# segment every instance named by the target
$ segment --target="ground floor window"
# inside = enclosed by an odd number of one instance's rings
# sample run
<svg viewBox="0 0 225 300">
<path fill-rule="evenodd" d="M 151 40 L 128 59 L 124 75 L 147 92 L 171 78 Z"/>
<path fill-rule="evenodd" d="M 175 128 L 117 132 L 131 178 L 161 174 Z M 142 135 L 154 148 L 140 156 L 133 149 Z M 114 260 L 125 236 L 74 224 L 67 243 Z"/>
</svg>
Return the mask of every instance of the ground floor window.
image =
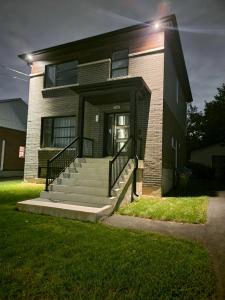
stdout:
<svg viewBox="0 0 225 300">
<path fill-rule="evenodd" d="M 75 137 L 76 129 L 76 123 L 75 116 L 69 116 L 64 117 L 51 117 L 43 118 L 42 121 L 41 147 L 44 147 L 63 148 L 69 144 L 71 142 L 72 142 Z"/>
</svg>

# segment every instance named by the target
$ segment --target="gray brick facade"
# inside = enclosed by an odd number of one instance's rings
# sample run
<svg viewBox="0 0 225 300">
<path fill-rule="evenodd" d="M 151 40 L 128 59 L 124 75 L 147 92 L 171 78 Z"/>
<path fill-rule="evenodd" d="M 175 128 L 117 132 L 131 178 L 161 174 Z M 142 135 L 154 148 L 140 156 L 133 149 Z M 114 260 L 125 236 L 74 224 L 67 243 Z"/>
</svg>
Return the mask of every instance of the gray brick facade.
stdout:
<svg viewBox="0 0 225 300">
<path fill-rule="evenodd" d="M 182 135 L 185 129 L 185 121 L 186 105 L 183 99 L 177 107 L 171 100 L 174 96 L 174 80 L 173 60 L 169 58 L 169 54 L 162 47 L 154 51 L 149 51 L 141 53 L 131 53 L 129 57 L 129 64 L 128 77 L 142 77 L 151 91 L 151 97 L 142 95 L 138 97 L 136 109 L 136 136 L 142 140 L 141 149 L 142 157 L 144 161 L 143 166 L 143 173 L 138 177 L 143 178 L 143 193 L 148 194 L 154 193 L 160 195 L 171 186 L 172 178 L 171 173 L 173 161 L 173 152 L 171 155 L 170 146 L 171 133 L 179 136 L 180 143 L 182 143 L 182 151 L 185 151 L 185 143 Z M 78 129 L 78 115 L 79 97 L 70 87 L 47 89 L 43 90 L 43 86 L 44 74 L 38 74 L 40 75 L 31 77 L 30 82 L 28 121 L 25 168 L 25 180 L 31 180 L 38 177 L 39 168 L 45 168 L 47 159 L 56 153 L 56 149 L 41 149 L 40 145 L 41 133 L 41 121 L 42 117 L 64 116 L 76 115 L 76 126 Z M 110 113 L 129 112 L 131 109 L 129 100 L 125 100 L 117 95 L 114 101 L 107 102 L 107 95 L 100 105 L 85 98 L 84 128 L 84 137 L 90 138 L 94 140 L 94 157 L 103 157 L 104 141 L 104 130 L 106 115 Z M 79 65 L 78 74 L 78 82 L 79 86 L 108 81 L 110 76 L 111 60 L 108 58 L 94 62 L 84 63 Z M 41 73 L 44 69 L 44 66 L 47 62 L 42 62 Z M 184 160 L 182 156 L 181 160 L 182 164 Z M 172 86 L 168 83 L 172 81 Z M 98 115 L 98 121 L 95 120 Z"/>
</svg>

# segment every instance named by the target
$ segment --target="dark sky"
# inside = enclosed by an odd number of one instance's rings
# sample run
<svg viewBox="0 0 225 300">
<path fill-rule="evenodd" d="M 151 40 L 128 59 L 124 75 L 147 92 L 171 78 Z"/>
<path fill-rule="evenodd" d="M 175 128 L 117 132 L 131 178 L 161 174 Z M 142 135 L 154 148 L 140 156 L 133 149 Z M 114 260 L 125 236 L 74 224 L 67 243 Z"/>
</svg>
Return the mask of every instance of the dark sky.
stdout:
<svg viewBox="0 0 225 300">
<path fill-rule="evenodd" d="M 1 0 L 0 11 L 0 99 L 21 97 L 27 102 L 28 96 L 28 83 L 27 78 L 8 69 L 12 68 L 22 72 L 29 73 L 29 68 L 16 56 L 19 54 L 79 39 L 128 26 L 154 18 L 172 13 L 176 14 L 180 30 L 181 38 L 195 105 L 202 108 L 205 101 L 210 101 L 216 93 L 216 88 L 225 82 L 225 0 L 173 0 L 169 1 L 147 0 L 84 0 L 80 1 L 74 0 L 19 0 L 7 1 Z"/>
</svg>

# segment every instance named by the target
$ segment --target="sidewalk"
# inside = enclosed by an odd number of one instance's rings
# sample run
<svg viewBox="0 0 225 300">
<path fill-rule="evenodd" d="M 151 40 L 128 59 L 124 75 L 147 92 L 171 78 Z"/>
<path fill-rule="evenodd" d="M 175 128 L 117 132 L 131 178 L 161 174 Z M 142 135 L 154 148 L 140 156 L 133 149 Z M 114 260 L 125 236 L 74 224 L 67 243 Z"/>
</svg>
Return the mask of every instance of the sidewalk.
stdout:
<svg viewBox="0 0 225 300">
<path fill-rule="evenodd" d="M 116 215 L 106 218 L 102 223 L 113 226 L 136 230 L 140 230 L 164 234 L 176 237 L 189 239 L 201 242 L 207 247 L 211 256 L 218 279 L 218 299 L 223 300 L 225 299 L 225 192 L 220 192 L 219 197 L 210 198 L 208 212 L 208 221 L 206 225 L 185 224 L 173 222 L 161 221 L 155 221 L 147 219 L 135 217 Z"/>
</svg>

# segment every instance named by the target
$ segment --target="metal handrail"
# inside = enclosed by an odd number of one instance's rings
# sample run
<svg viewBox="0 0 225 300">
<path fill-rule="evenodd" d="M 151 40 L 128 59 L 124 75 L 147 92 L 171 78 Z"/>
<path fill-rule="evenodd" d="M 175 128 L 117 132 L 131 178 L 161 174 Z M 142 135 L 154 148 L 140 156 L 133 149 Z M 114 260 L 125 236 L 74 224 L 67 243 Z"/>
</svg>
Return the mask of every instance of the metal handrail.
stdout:
<svg viewBox="0 0 225 300">
<path fill-rule="evenodd" d="M 49 158 L 49 162 L 52 162 L 53 161 L 58 157 L 64 152 L 74 143 L 78 140 L 79 140 L 79 137 L 76 138 L 69 144 L 59 152 L 50 159 Z"/>
<path fill-rule="evenodd" d="M 130 137 L 119 151 L 111 161 L 109 161 L 109 175 L 108 192 L 108 196 L 111 197 L 112 195 L 112 190 L 116 183 L 118 179 L 127 165 L 129 161 L 133 156 L 133 154 L 134 154 L 132 150 L 133 146 L 133 137 Z M 127 148 L 127 152 L 126 150 L 127 155 L 126 156 L 124 152 L 125 148 Z"/>
<path fill-rule="evenodd" d="M 63 173 L 68 166 L 79 157 L 82 152 L 80 148 L 80 146 L 79 141 L 82 139 L 79 137 L 77 137 L 69 144 L 57 154 L 47 161 L 47 171 L 46 178 L 45 191 L 48 191 L 49 186 L 55 179 L 59 177 L 61 173 Z M 87 140 L 91 142 L 91 148 L 90 146 L 91 151 L 91 155 L 89 156 L 93 156 L 93 140 L 88 138 L 81 138 L 86 140 Z"/>
</svg>

